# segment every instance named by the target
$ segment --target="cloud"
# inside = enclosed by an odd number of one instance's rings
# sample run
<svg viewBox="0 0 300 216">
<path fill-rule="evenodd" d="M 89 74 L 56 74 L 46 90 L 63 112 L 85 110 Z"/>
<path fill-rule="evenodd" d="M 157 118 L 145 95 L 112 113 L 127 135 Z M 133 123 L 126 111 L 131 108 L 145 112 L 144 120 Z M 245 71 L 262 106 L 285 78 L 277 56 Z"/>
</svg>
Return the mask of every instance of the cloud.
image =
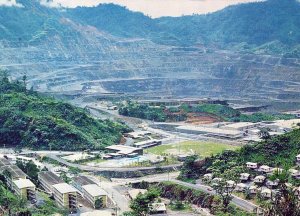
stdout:
<svg viewBox="0 0 300 216">
<path fill-rule="evenodd" d="M 203 14 L 213 12 L 224 8 L 230 5 L 242 3 L 255 2 L 264 0 L 41 0 L 42 4 L 51 7 L 69 7 L 73 8 L 77 6 L 95 6 L 102 3 L 113 3 L 125 6 L 131 10 L 141 12 L 154 18 L 164 16 L 178 16 L 196 14 Z"/>
<path fill-rule="evenodd" d="M 16 0 L 0 0 L 0 6 L 15 7 L 23 7 L 23 5 L 19 3 L 16 2 Z"/>
</svg>

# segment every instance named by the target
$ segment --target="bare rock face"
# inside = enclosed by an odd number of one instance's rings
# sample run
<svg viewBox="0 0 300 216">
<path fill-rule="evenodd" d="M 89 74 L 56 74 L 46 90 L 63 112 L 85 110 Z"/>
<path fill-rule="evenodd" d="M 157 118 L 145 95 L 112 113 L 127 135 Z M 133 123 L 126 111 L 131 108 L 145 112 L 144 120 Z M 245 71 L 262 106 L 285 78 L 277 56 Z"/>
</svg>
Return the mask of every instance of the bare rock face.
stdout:
<svg viewBox="0 0 300 216">
<path fill-rule="evenodd" d="M 112 92 L 154 96 L 184 96 L 213 97 L 231 99 L 258 99 L 268 101 L 281 101 L 300 102 L 300 59 L 277 56 L 241 53 L 234 51 L 218 49 L 208 45 L 206 46 L 197 44 L 192 46 L 186 47 L 159 44 L 144 38 L 125 38 L 113 36 L 94 27 L 78 23 L 68 18 L 61 16 L 55 25 L 42 31 L 37 31 L 31 40 L 15 40 L 0 39 L 0 67 L 9 69 L 13 78 L 18 78 L 27 73 L 30 86 L 39 91 L 63 93 L 72 92 L 87 93 L 91 94 Z M 59 28 L 66 30 L 62 33 L 55 28 L 59 24 Z"/>
</svg>

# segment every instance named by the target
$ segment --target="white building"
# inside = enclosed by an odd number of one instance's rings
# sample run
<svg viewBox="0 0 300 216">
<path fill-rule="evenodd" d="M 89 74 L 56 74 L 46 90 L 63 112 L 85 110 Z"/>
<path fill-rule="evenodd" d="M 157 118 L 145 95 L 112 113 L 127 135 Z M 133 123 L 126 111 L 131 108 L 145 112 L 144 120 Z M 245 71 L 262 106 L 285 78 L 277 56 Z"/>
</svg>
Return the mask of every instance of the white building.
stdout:
<svg viewBox="0 0 300 216">
<path fill-rule="evenodd" d="M 247 185 L 243 183 L 240 183 L 236 185 L 236 189 L 235 190 L 239 192 L 242 192 L 246 190 L 247 186 Z"/>
<path fill-rule="evenodd" d="M 258 190 L 257 186 L 253 185 L 249 187 L 249 190 L 251 194 L 255 194 L 259 191 Z"/>
<path fill-rule="evenodd" d="M 227 181 L 226 182 L 226 186 L 227 188 L 231 188 L 235 187 L 235 181 L 229 180 Z"/>
<path fill-rule="evenodd" d="M 243 181 L 248 181 L 250 177 L 250 174 L 248 173 L 241 173 L 240 176 L 240 180 Z"/>
<path fill-rule="evenodd" d="M 295 178 L 299 178 L 300 176 L 300 171 L 295 169 L 289 169 L 289 171 L 292 177 Z"/>
<path fill-rule="evenodd" d="M 222 178 L 216 178 L 212 179 L 212 185 L 218 185 L 222 180 Z"/>
<path fill-rule="evenodd" d="M 66 183 L 61 183 L 53 185 L 53 196 L 55 200 L 60 206 L 68 209 L 73 212 L 74 210 L 76 213 L 77 205 L 77 193 L 78 191 L 72 186 Z"/>
<path fill-rule="evenodd" d="M 264 198 L 271 198 L 272 194 L 272 191 L 271 190 L 267 188 L 263 188 L 261 191 L 261 196 Z"/>
<path fill-rule="evenodd" d="M 297 163 L 298 161 L 300 164 L 300 154 L 296 156 Z"/>
<path fill-rule="evenodd" d="M 83 195 L 86 200 L 96 209 L 100 208 L 104 208 L 107 207 L 107 193 L 97 185 L 95 184 L 88 184 L 90 185 L 86 185 L 82 186 L 83 191 Z"/>
<path fill-rule="evenodd" d="M 258 164 L 257 163 L 247 162 L 246 164 L 247 168 L 252 169 L 257 169 L 258 168 Z"/>
<path fill-rule="evenodd" d="M 211 173 L 206 173 L 208 174 L 204 174 L 203 179 L 207 180 L 211 180 L 213 178 L 213 174 Z"/>
<path fill-rule="evenodd" d="M 36 197 L 35 190 L 36 189 L 34 184 L 28 179 L 20 179 L 12 182 L 12 188 L 15 193 L 21 197 L 27 200 L 35 200 Z"/>
<path fill-rule="evenodd" d="M 279 182 L 279 180 L 275 180 L 275 181 L 268 180 L 266 183 L 266 186 L 271 188 L 276 187 L 278 186 Z"/>
<path fill-rule="evenodd" d="M 256 176 L 254 179 L 254 183 L 259 183 L 260 184 L 264 182 L 266 178 L 267 177 L 260 175 L 262 176 Z"/>
<path fill-rule="evenodd" d="M 272 170 L 273 168 L 266 165 L 263 165 L 259 167 L 258 171 L 260 172 L 267 173 L 272 172 Z"/>
</svg>

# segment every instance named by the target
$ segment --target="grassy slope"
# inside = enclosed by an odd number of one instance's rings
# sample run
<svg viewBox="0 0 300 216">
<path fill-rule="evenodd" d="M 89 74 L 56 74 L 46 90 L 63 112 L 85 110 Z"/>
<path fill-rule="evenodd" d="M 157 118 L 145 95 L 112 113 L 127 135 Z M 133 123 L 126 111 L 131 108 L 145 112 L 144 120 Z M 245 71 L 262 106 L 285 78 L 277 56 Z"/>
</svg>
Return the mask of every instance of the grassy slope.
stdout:
<svg viewBox="0 0 300 216">
<path fill-rule="evenodd" d="M 199 141 L 188 141 L 184 142 L 175 144 L 162 145 L 151 148 L 147 150 L 148 152 L 159 155 L 168 154 L 179 154 L 179 148 L 181 154 L 194 152 L 202 157 L 206 157 L 220 153 L 224 151 L 225 150 L 234 150 L 240 148 L 238 147 L 224 144 L 218 143 Z"/>
<path fill-rule="evenodd" d="M 188 178 L 196 179 L 200 176 L 209 171 L 213 171 L 217 176 L 228 175 L 229 172 L 233 179 L 238 178 L 240 173 L 245 172 L 245 166 L 246 162 L 256 162 L 260 164 L 268 165 L 272 167 L 291 168 L 296 166 L 296 157 L 300 152 L 300 129 L 295 129 L 294 131 L 278 136 L 272 138 L 266 141 L 258 142 L 252 145 L 247 145 L 236 151 L 226 151 L 220 154 L 207 158 L 201 166 L 196 169 L 193 167 L 186 167 L 180 171 L 182 175 Z M 296 185 L 300 185 L 299 181 Z"/>
<path fill-rule="evenodd" d="M 109 121 L 96 120 L 90 116 L 86 110 L 72 106 L 72 105 L 58 101 L 54 99 L 38 95 L 34 92 L 30 93 L 14 88 L 7 90 L 2 90 L 0 100 L 0 142 L 8 145 L 33 148 L 34 149 L 47 149 L 51 147 L 52 149 L 67 150 L 96 149 L 100 149 L 106 146 L 114 144 L 119 142 L 122 132 L 129 129 L 123 125 Z M 13 85 L 1 82 L 1 89 L 5 85 Z"/>
</svg>

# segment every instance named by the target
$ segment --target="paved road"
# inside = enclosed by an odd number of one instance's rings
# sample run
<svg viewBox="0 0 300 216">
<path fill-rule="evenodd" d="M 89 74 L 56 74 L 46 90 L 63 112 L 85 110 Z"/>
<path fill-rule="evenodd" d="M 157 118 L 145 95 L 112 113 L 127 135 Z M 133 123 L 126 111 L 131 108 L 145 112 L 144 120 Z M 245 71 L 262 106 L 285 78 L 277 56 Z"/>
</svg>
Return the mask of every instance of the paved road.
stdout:
<svg viewBox="0 0 300 216">
<path fill-rule="evenodd" d="M 246 200 L 240 198 L 234 195 L 233 196 L 232 203 L 234 203 L 234 204 L 242 209 L 247 210 L 245 211 L 251 212 L 255 211 L 256 208 L 258 208 L 258 206 Z M 199 190 L 200 190 L 209 194 L 215 195 L 216 194 L 214 190 L 209 190 L 210 187 L 200 184 L 192 184 L 184 182 L 174 179 L 171 180 L 171 181 L 178 184 L 192 188 Z"/>
<path fill-rule="evenodd" d="M 48 157 L 59 162 L 60 163 L 65 165 L 69 167 L 74 167 L 79 169 L 83 171 L 95 172 L 100 171 L 120 171 L 118 172 L 126 171 L 142 171 L 151 170 L 156 168 L 156 166 L 148 167 L 136 167 L 130 168 L 122 167 L 116 168 L 108 167 L 104 167 L 96 166 L 98 167 L 83 165 L 77 164 L 69 162 L 61 158 L 54 154 L 47 154 L 47 158 Z M 174 165 L 162 166 L 160 167 L 162 168 L 180 168 L 181 164 Z"/>
<path fill-rule="evenodd" d="M 178 176 L 178 171 L 174 173 L 167 174 L 165 173 L 152 176 L 148 176 L 134 179 L 111 179 L 119 183 L 126 182 L 138 182 L 144 180 L 144 181 L 153 182 L 160 182 L 169 180 L 170 181 L 177 184 L 191 188 L 203 191 L 203 192 L 214 195 L 216 194 L 214 190 L 213 190 L 208 186 L 200 184 L 193 184 L 180 181 L 175 178 Z M 233 198 L 232 203 L 239 207 L 240 208 L 245 210 L 249 212 L 251 212 L 255 211 L 258 206 L 246 200 L 240 198 L 234 195 L 233 194 Z"/>
</svg>

